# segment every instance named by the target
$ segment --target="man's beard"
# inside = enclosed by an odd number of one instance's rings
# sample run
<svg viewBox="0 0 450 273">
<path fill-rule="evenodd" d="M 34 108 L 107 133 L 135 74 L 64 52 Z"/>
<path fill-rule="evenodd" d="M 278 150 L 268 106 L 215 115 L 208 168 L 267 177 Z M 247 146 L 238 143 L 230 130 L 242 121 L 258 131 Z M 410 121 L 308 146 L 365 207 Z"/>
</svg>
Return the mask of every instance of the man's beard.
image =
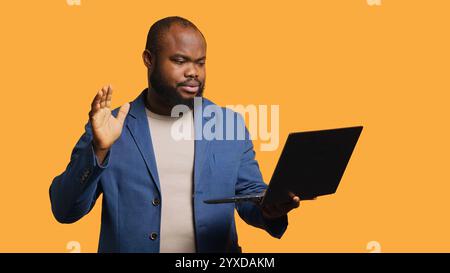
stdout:
<svg viewBox="0 0 450 273">
<path fill-rule="evenodd" d="M 168 84 L 164 79 L 157 66 L 156 65 L 153 72 L 150 76 L 150 83 L 153 90 L 172 108 L 177 105 L 182 104 L 187 106 L 192 110 L 194 106 L 194 98 L 185 99 L 178 93 L 176 89 Z M 205 83 L 194 79 L 199 84 L 199 88 L 197 93 L 194 97 L 202 97 Z M 182 85 L 189 81 L 194 81 L 192 80 L 188 80 L 184 82 L 177 84 L 177 87 Z"/>
</svg>

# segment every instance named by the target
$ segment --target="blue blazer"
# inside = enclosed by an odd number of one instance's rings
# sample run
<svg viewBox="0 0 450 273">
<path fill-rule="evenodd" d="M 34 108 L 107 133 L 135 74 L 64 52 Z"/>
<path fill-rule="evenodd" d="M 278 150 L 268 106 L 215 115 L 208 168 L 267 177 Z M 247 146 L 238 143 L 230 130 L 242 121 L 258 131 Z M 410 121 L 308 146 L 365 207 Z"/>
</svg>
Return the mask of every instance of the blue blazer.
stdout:
<svg viewBox="0 0 450 273">
<path fill-rule="evenodd" d="M 144 102 L 147 90 L 144 90 L 131 104 L 121 135 L 111 148 L 102 166 L 97 161 L 92 146 L 92 131 L 89 122 L 85 127 L 85 131 L 73 149 L 70 161 L 65 171 L 53 180 L 49 189 L 52 212 L 57 221 L 61 223 L 72 223 L 78 221 L 93 208 L 99 195 L 103 193 L 101 228 L 98 252 L 159 252 L 159 237 L 161 217 L 161 208 L 163 204 L 155 159 Z M 249 135 L 245 128 L 246 140 L 208 140 L 204 138 L 195 141 L 193 209 L 197 252 L 240 252 L 235 224 L 234 211 L 235 207 L 240 217 L 248 224 L 266 230 L 272 237 L 281 238 L 287 227 L 287 216 L 272 220 L 264 219 L 260 207 L 251 203 L 209 205 L 203 200 L 239 194 L 259 193 L 267 188 L 262 178 Z M 196 134 L 202 130 L 205 124 L 217 115 L 225 117 L 233 116 L 236 125 L 243 121 L 241 116 L 228 109 L 216 106 L 209 100 L 203 98 L 202 111 L 210 104 L 220 110 L 213 115 L 196 116 L 194 123 Z M 216 128 L 222 128 L 225 136 L 226 128 L 223 123 L 217 122 Z M 152 201 L 159 198 L 161 204 Z M 117 115 L 118 109 L 114 109 L 113 114 Z"/>
</svg>

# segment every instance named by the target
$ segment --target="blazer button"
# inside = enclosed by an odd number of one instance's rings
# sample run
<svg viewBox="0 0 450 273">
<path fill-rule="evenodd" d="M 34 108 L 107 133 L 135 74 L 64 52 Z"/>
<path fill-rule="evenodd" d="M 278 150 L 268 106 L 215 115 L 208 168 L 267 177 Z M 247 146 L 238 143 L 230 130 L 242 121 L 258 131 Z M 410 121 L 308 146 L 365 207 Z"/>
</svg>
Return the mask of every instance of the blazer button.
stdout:
<svg viewBox="0 0 450 273">
<path fill-rule="evenodd" d="M 151 233 L 149 238 L 152 240 L 156 240 L 158 236 L 159 235 L 155 232 L 153 232 Z"/>
<path fill-rule="evenodd" d="M 160 204 L 160 199 L 156 198 L 154 198 L 152 202 L 153 205 L 155 206 L 159 206 Z"/>
</svg>

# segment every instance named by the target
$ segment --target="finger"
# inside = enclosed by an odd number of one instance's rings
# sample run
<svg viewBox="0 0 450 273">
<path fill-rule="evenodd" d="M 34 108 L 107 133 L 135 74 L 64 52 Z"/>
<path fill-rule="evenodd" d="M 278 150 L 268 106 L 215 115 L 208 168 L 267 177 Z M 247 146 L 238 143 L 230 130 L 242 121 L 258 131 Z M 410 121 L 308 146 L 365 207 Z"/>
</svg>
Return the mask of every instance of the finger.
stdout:
<svg viewBox="0 0 450 273">
<path fill-rule="evenodd" d="M 93 100 L 91 104 L 91 109 L 89 113 L 89 117 L 92 117 L 100 108 L 100 103 L 102 95 L 103 90 L 99 90 Z"/>
<path fill-rule="evenodd" d="M 290 210 L 294 208 L 298 208 L 300 205 L 300 198 L 297 196 L 293 196 L 290 202 L 286 204 L 286 208 L 288 208 Z"/>
<path fill-rule="evenodd" d="M 294 200 L 291 205 L 293 209 L 294 208 L 298 208 L 300 205 L 300 201 L 298 197 L 297 196 L 298 200 Z"/>
<path fill-rule="evenodd" d="M 113 90 L 111 86 L 109 84 L 108 89 L 108 90 L 106 98 L 106 107 L 110 108 L 111 107 L 111 103 Z"/>
<path fill-rule="evenodd" d="M 277 205 L 277 210 L 281 213 L 286 213 L 295 208 L 297 208 L 300 206 L 300 202 L 298 196 L 297 199 L 299 200 L 295 200 L 294 201 L 295 197 L 289 202 L 288 202 L 280 204 Z"/>
<path fill-rule="evenodd" d="M 293 203 L 299 203 L 300 201 L 300 197 L 291 192 L 288 193 L 288 194 L 291 198 Z"/>
<path fill-rule="evenodd" d="M 101 100 L 102 94 L 103 91 L 101 90 L 99 90 L 96 94 L 91 104 L 91 108 L 93 108 L 98 105 Z"/>
<path fill-rule="evenodd" d="M 126 117 L 128 113 L 130 108 L 130 104 L 128 103 L 125 104 L 120 107 L 117 117 L 117 120 L 122 124 L 123 124 Z"/>
<path fill-rule="evenodd" d="M 106 98 L 108 90 L 108 87 L 106 86 L 102 88 L 102 95 L 100 103 L 101 108 L 107 107 L 106 106 Z"/>
<path fill-rule="evenodd" d="M 289 197 L 294 198 L 295 197 L 299 197 L 297 195 L 291 192 L 288 192 Z"/>
<path fill-rule="evenodd" d="M 288 207 L 294 204 L 299 204 L 300 200 L 301 199 L 297 196 L 293 196 L 291 199 L 282 203 L 278 203 L 277 206 L 280 207 Z"/>
</svg>

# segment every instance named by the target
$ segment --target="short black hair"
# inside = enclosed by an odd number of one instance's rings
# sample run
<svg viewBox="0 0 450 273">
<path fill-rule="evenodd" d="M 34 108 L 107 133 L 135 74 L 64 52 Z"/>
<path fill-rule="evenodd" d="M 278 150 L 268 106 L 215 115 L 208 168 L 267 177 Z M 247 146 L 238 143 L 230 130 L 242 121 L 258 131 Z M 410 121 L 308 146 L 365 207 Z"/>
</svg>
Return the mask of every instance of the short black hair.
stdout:
<svg viewBox="0 0 450 273">
<path fill-rule="evenodd" d="M 160 49 L 160 42 L 162 38 L 166 31 L 168 31 L 173 24 L 178 24 L 184 27 L 188 27 L 192 28 L 200 33 L 204 37 L 200 30 L 196 27 L 194 23 L 184 18 L 177 16 L 171 16 L 159 20 L 153 24 L 150 28 L 147 36 L 146 49 L 150 51 L 151 53 L 156 55 Z"/>
</svg>

